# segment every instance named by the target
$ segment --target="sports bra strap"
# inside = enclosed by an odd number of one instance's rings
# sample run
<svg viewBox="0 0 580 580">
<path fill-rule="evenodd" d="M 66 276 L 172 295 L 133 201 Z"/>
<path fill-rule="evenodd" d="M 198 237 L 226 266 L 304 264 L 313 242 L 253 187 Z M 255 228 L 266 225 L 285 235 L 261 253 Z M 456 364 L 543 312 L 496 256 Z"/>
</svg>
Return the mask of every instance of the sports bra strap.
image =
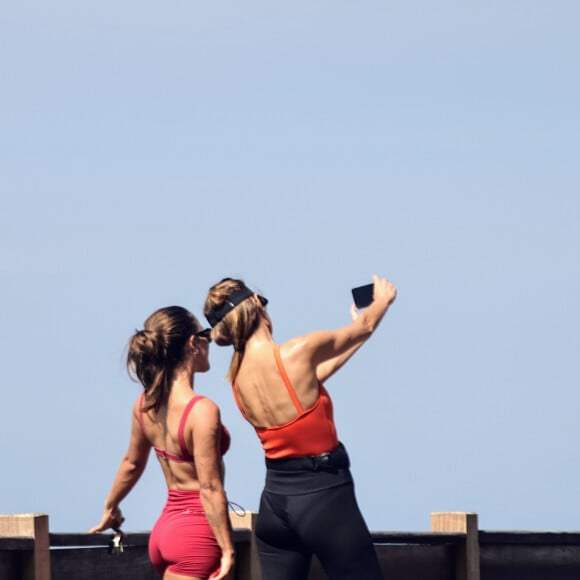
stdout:
<svg viewBox="0 0 580 580">
<path fill-rule="evenodd" d="M 282 362 L 280 355 L 280 345 L 275 345 L 274 352 L 277 366 L 288 392 L 293 402 L 298 413 L 302 413 L 303 409 L 299 400 L 290 381 Z"/>
<path fill-rule="evenodd" d="M 193 407 L 197 402 L 205 397 L 201 395 L 197 395 L 191 399 L 184 410 L 181 419 L 178 431 L 178 438 L 180 449 L 182 453 L 183 457 L 191 457 L 191 455 L 187 448 L 185 441 L 184 434 L 185 425 L 190 412 Z"/>
</svg>

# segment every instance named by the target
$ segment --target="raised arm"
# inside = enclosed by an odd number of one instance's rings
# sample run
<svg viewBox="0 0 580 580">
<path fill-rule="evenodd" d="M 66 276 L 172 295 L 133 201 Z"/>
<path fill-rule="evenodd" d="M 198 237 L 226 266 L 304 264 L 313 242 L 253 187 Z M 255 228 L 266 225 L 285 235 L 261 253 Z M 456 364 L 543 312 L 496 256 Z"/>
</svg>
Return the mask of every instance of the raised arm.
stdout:
<svg viewBox="0 0 580 580">
<path fill-rule="evenodd" d="M 221 421 L 218 407 L 210 399 L 204 399 L 197 404 L 192 414 L 195 422 L 193 429 L 193 441 L 194 459 L 200 486 L 201 501 L 208 520 L 222 552 L 220 568 L 218 575 L 212 575 L 212 579 L 218 580 L 226 577 L 233 567 L 235 554 L 231 524 L 229 519 L 227 499 L 224 488 L 222 473 L 222 457 L 220 448 L 221 432 Z"/>
<path fill-rule="evenodd" d="M 103 515 L 100 523 L 89 530 L 89 533 L 98 533 L 110 528 L 119 527 L 123 520 L 119 504 L 128 494 L 140 478 L 146 466 L 151 447 L 142 430 L 138 417 L 140 400 L 135 403 L 133 410 L 130 441 L 128 449 L 122 460 L 105 503 Z"/>
<path fill-rule="evenodd" d="M 343 366 L 375 331 L 388 309 L 396 297 L 396 289 L 387 279 L 373 276 L 374 288 L 373 301 L 369 307 L 360 313 L 354 304 L 351 307 L 352 324 L 333 331 L 311 333 L 310 338 L 313 359 L 316 366 L 316 374 L 319 381 L 323 382 L 331 376 Z"/>
<path fill-rule="evenodd" d="M 333 356 L 333 357 L 318 364 L 316 368 L 316 374 L 317 378 L 320 382 L 324 382 L 341 368 L 365 342 L 361 341 L 356 343 L 345 351 L 340 354 Z M 354 303 L 351 307 L 351 316 L 353 321 L 355 321 L 359 314 Z"/>
</svg>

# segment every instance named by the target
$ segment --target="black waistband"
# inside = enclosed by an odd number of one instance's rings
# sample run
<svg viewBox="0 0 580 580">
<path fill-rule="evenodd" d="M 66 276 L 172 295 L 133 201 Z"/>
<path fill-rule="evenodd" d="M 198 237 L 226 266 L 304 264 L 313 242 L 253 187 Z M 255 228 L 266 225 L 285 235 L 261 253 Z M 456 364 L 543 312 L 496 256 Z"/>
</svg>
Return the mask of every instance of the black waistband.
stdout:
<svg viewBox="0 0 580 580">
<path fill-rule="evenodd" d="M 334 471 L 340 469 L 348 469 L 350 465 L 348 454 L 341 442 L 337 447 L 329 452 L 318 455 L 277 459 L 272 459 L 266 458 L 266 468 L 279 471 Z"/>
</svg>

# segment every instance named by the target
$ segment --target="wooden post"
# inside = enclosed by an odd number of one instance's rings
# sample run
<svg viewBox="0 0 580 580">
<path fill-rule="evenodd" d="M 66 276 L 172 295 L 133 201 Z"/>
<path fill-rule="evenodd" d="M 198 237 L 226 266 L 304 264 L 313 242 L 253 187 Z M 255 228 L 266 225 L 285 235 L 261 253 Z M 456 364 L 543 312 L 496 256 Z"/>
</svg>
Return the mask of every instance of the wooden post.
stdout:
<svg viewBox="0 0 580 580">
<path fill-rule="evenodd" d="M 476 513 L 462 512 L 438 512 L 431 514 L 431 531 L 436 532 L 459 533 L 467 534 L 464 548 L 457 551 L 456 574 L 457 580 L 480 580 L 479 532 L 478 527 L 478 518 Z"/>
<path fill-rule="evenodd" d="M 24 575 L 22 580 L 50 580 L 51 576 L 50 563 L 50 545 L 48 521 L 48 515 L 44 514 L 32 513 L 28 514 L 0 515 L 0 536 L 11 537 L 30 537 L 34 539 L 34 550 L 31 556 L 25 563 Z"/>
<path fill-rule="evenodd" d="M 233 528 L 250 530 L 250 539 L 246 550 L 241 550 L 239 545 L 237 548 L 236 563 L 237 579 L 242 580 L 261 580 L 261 574 L 254 532 L 256 520 L 258 515 L 257 512 L 246 511 L 242 514 L 235 512 L 230 512 L 230 519 Z"/>
</svg>

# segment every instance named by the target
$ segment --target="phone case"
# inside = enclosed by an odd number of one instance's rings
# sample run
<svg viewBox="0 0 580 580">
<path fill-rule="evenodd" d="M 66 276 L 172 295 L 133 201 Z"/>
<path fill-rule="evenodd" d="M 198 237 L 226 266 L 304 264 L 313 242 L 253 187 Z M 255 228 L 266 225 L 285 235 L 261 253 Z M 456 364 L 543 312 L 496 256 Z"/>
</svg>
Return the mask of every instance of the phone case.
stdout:
<svg viewBox="0 0 580 580">
<path fill-rule="evenodd" d="M 351 290 L 354 302 L 357 308 L 363 308 L 368 306 L 372 303 L 373 299 L 374 286 L 373 283 L 357 287 L 356 287 Z"/>
</svg>

